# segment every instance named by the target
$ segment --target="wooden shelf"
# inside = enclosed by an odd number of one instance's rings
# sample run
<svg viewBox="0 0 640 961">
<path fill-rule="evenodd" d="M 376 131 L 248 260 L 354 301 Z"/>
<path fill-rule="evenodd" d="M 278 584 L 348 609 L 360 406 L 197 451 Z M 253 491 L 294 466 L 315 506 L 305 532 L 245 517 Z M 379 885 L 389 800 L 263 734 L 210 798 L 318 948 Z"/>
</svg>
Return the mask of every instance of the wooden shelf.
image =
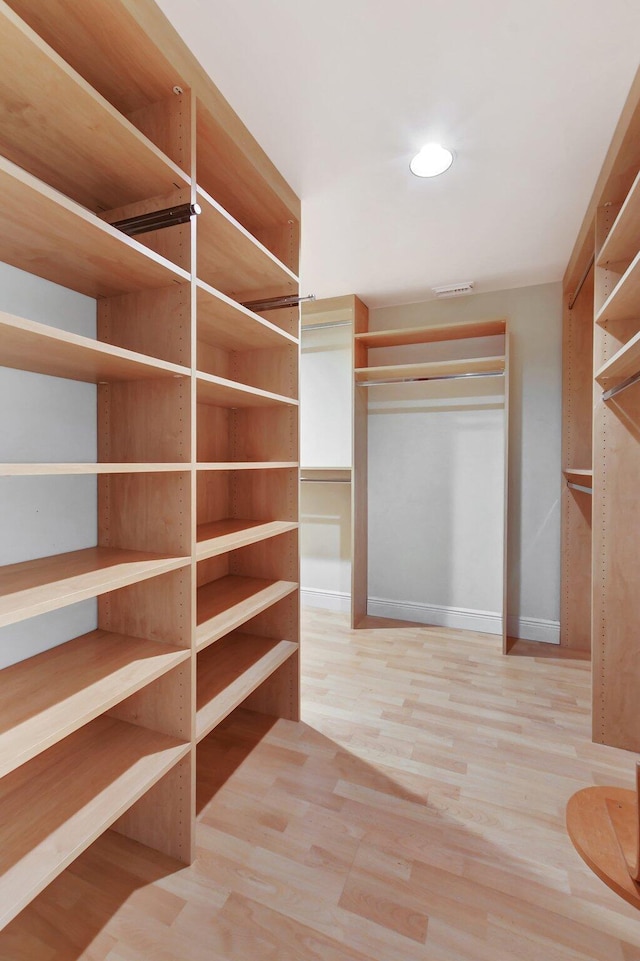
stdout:
<svg viewBox="0 0 640 961">
<path fill-rule="evenodd" d="M 506 320 L 492 320 L 480 322 L 451 324 L 359 333 L 354 335 L 357 342 L 368 348 L 387 347 L 422 344 L 446 341 L 504 335 L 506 328 Z"/>
<path fill-rule="evenodd" d="M 295 522 L 283 521 L 273 521 L 265 522 L 252 520 L 227 519 L 197 526 L 197 560 L 201 560 L 234 550 L 297 529 L 299 525 Z"/>
<path fill-rule="evenodd" d="M 294 582 L 233 575 L 229 575 L 197 588 L 197 614 L 196 649 L 200 651 L 290 594 L 299 586 Z"/>
<path fill-rule="evenodd" d="M 300 343 L 295 337 L 198 279 L 197 284 L 197 325 L 198 339 L 217 347 L 228 350 L 235 351 L 275 348 Z"/>
<path fill-rule="evenodd" d="M 591 485 L 593 478 L 593 471 L 589 469 L 582 469 L 566 468 L 563 472 L 566 479 L 570 482 L 587 486 Z"/>
<path fill-rule="evenodd" d="M 388 365 L 375 367 L 355 368 L 356 383 L 361 384 L 378 381 L 406 379 L 423 379 L 440 378 L 470 374 L 484 373 L 488 374 L 492 373 L 499 374 L 503 373 L 505 368 L 505 356 L 495 356 L 448 361 L 429 362 L 416 364 Z"/>
<path fill-rule="evenodd" d="M 595 375 L 595 379 L 604 390 L 614 387 L 640 372 L 640 331 L 625 344 L 605 363 L 599 369 Z M 638 314 L 640 320 L 640 308 Z"/>
<path fill-rule="evenodd" d="M 188 177 L 149 141 L 4 4 L 0 8 L 0 83 L 3 93 L 0 151 L 8 158 L 74 200 L 93 210 L 116 208 L 145 198 L 167 194 L 178 186 L 188 186 Z M 31 114 L 33 122 L 24 122 Z"/>
<path fill-rule="evenodd" d="M 119 549 L 95 547 L 0 567 L 0 627 L 34 616 L 67 606 L 185 566 L 189 563 L 189 557 L 173 557 Z"/>
<path fill-rule="evenodd" d="M 202 462 L 196 465 L 196 469 L 202 471 L 226 471 L 249 470 L 260 470 L 271 469 L 275 470 L 286 469 L 298 469 L 298 462 L 281 462 L 275 461 L 273 462 Z"/>
<path fill-rule="evenodd" d="M 631 189 L 617 216 L 601 249 L 597 261 L 598 266 L 606 266 L 610 264 L 631 261 L 636 255 L 640 248 L 640 171 Z"/>
<path fill-rule="evenodd" d="M 300 481 L 328 482 L 337 481 L 346 482 L 351 482 L 352 472 L 351 467 L 300 467 Z"/>
<path fill-rule="evenodd" d="M 281 405 L 298 407 L 298 400 L 267 391 L 245 385 L 203 372 L 197 372 L 197 402 L 214 406 L 229 408 L 271 407 Z"/>
<path fill-rule="evenodd" d="M 0 359 L 2 366 L 53 376 L 92 383 L 180 377 L 189 377 L 191 369 L 152 358 L 139 353 L 99 342 L 87 337 L 71 333 L 43 324 L 0 312 L 0 340 L 2 344 Z"/>
<path fill-rule="evenodd" d="M 79 854 L 181 759 L 189 753 L 190 746 L 166 735 L 107 717 L 100 717 L 0 780 L 0 799 L 3 815 L 0 825 L 0 926 L 7 923 Z"/>
<path fill-rule="evenodd" d="M 0 260 L 66 287 L 95 298 L 106 297 L 137 290 L 159 288 L 190 280 L 188 273 L 99 219 L 79 205 L 43 183 L 10 161 L 0 157 Z"/>
<path fill-rule="evenodd" d="M 272 288 L 297 290 L 298 278 L 203 190 L 198 187 L 198 200 L 203 211 L 197 219 L 197 235 L 198 277 L 207 284 L 230 296 Z"/>
<path fill-rule="evenodd" d="M 102 630 L 96 630 L 5 669 L 0 675 L 4 693 L 0 707 L 0 778 L 20 766 L 190 657 L 190 651 L 143 639 L 115 634 Z"/>
<path fill-rule="evenodd" d="M 281 665 L 298 650 L 298 645 L 290 641 L 273 639 L 239 633 L 232 633 L 198 656 L 197 706 L 196 721 L 196 741 L 200 740 L 238 706 Z"/>
<path fill-rule="evenodd" d="M 164 473 L 190 471 L 190 463 L 30 463 L 0 464 L 0 476 L 53 475 L 94 475 L 125 473 Z"/>
<path fill-rule="evenodd" d="M 609 321 L 623 320 L 637 318 L 640 327 L 640 253 L 638 253 L 629 267 L 596 315 L 596 323 L 602 325 Z"/>
</svg>

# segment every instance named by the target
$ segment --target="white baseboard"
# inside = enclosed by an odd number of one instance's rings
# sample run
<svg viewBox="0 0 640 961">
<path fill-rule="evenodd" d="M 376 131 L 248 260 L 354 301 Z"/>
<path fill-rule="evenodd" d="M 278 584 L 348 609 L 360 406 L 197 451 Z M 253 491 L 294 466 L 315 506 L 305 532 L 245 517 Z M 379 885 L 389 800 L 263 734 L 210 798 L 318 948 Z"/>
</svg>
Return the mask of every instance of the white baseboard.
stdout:
<svg viewBox="0 0 640 961">
<path fill-rule="evenodd" d="M 317 589 L 301 588 L 300 593 L 300 599 L 302 607 L 314 607 L 341 613 L 350 613 L 351 609 L 351 598 L 350 593 Z"/>
<path fill-rule="evenodd" d="M 509 636 L 520 638 L 525 640 L 536 641 L 559 645 L 560 641 L 560 622 L 537 618 L 523 617 L 512 617 L 508 616 L 507 620 Z"/>
<path fill-rule="evenodd" d="M 372 616 L 384 617 L 461 630 L 470 630 L 494 634 L 502 634 L 502 619 L 499 613 L 426 604 L 414 602 L 403 602 L 382 598 L 368 598 L 368 613 Z M 560 622 L 537 618 L 523 617 L 508 617 L 508 627 L 510 636 L 553 644 L 560 644 Z M 349 613 L 351 606 L 350 593 L 308 588 L 302 588 L 300 594 L 302 606 L 319 608 L 341 613 Z"/>
<path fill-rule="evenodd" d="M 495 634 L 502 634 L 502 619 L 499 613 L 464 609 L 413 602 L 403 602 L 387 599 L 369 597 L 368 602 L 368 615 L 411 621 L 417 623 L 462 630 L 469 630 Z"/>
</svg>

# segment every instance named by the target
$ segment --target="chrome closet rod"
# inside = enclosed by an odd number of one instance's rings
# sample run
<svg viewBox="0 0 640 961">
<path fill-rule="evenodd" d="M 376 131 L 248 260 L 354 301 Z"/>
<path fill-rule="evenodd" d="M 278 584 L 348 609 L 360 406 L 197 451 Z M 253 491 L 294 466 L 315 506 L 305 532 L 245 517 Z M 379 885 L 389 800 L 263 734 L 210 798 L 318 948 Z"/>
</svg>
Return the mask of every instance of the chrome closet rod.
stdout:
<svg viewBox="0 0 640 961">
<path fill-rule="evenodd" d="M 304 333 L 305 331 L 339 327 L 350 326 L 352 325 L 352 321 L 347 320 L 347 321 L 332 322 L 320 323 L 316 324 L 302 325 L 301 332 Z"/>
<path fill-rule="evenodd" d="M 325 479 L 321 478 L 301 478 L 300 481 L 302 483 L 320 483 L 327 484 L 325 483 L 338 484 L 351 484 L 351 480 L 349 479 L 329 478 Z"/>
<path fill-rule="evenodd" d="M 567 482 L 567 487 L 570 489 L 591 494 L 593 493 L 593 488 L 585 486 L 573 483 L 574 482 Z"/>
<path fill-rule="evenodd" d="M 468 378 L 478 378 L 487 377 L 504 376 L 505 372 L 503 369 L 498 371 L 479 372 L 421 377 L 399 378 L 384 380 L 361 382 L 356 382 L 356 386 L 361 387 L 365 387 L 384 386 L 388 384 L 418 383 L 422 382 L 448 380 L 454 380 Z"/>
<path fill-rule="evenodd" d="M 602 401 L 607 401 L 619 393 L 625 390 L 629 387 L 640 381 L 640 371 L 619 384 L 603 392 L 602 397 Z"/>
<path fill-rule="evenodd" d="M 591 257 L 583 274 L 580 279 L 568 304 L 568 310 L 572 310 L 583 286 L 595 261 L 595 254 L 591 256 Z"/>
</svg>

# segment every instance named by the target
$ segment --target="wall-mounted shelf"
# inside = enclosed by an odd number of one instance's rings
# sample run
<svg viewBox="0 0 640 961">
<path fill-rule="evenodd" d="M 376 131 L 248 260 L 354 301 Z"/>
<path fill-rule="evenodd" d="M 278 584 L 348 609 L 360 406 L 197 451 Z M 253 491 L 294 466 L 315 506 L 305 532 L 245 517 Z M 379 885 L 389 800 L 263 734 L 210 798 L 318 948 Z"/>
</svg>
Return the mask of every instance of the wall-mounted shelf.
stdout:
<svg viewBox="0 0 640 961">
<path fill-rule="evenodd" d="M 297 407 L 298 403 L 296 399 L 245 385 L 207 373 L 197 372 L 197 398 L 199 403 L 228 408 L 239 408 L 270 407 L 280 405 Z"/>
<path fill-rule="evenodd" d="M 201 560 L 212 557 L 277 536 L 292 530 L 296 530 L 298 526 L 297 522 L 279 521 L 263 522 L 259 521 L 235 519 L 227 519 L 199 525 L 197 529 L 197 559 Z"/>
<path fill-rule="evenodd" d="M 224 349 L 235 351 L 273 348 L 291 344 L 298 345 L 298 339 L 257 314 L 218 291 L 198 279 L 197 288 L 198 337 L 203 341 Z"/>
<path fill-rule="evenodd" d="M 100 717 L 0 780 L 0 799 L 3 815 L 0 831 L 0 926 L 7 923 L 98 836 L 190 751 L 190 746 L 166 735 L 107 717 Z"/>
<path fill-rule="evenodd" d="M 0 464 L 0 476 L 68 475 L 99 475 L 123 473 L 175 473 L 189 470 L 189 463 L 16 463 L 14 464 Z"/>
<path fill-rule="evenodd" d="M 196 728 L 196 740 L 199 741 L 217 725 L 298 650 L 298 645 L 289 641 L 244 634 L 235 632 L 198 655 L 198 674 Z"/>
<path fill-rule="evenodd" d="M 0 567 L 0 626 L 7 625 L 136 583 L 185 566 L 189 563 L 189 557 L 165 557 L 148 553 L 111 548 L 95 547 Z"/>
<path fill-rule="evenodd" d="M 8 158 L 77 202 L 94 211 L 115 208 L 150 196 L 168 194 L 178 185 L 188 186 L 188 177 L 148 139 L 117 111 L 4 4 L 0 8 L 0 87 L 4 90 L 0 131 L 0 151 Z M 37 123 L 24 123 L 24 116 L 29 113 L 37 117 Z"/>
<path fill-rule="evenodd" d="M 590 469 L 582 469 L 566 468 L 563 472 L 567 480 L 576 484 L 581 484 L 590 485 L 593 478 L 593 471 Z"/>
<path fill-rule="evenodd" d="M 260 243 L 204 190 L 198 188 L 198 201 L 203 211 L 197 219 L 198 231 L 198 277 L 206 283 L 228 295 L 242 295 L 247 291 L 275 288 L 297 288 L 298 280 L 297 276 Z"/>
<path fill-rule="evenodd" d="M 298 463 L 293 461 L 277 461 L 269 462 L 262 461 L 260 462 L 226 462 L 198 463 L 196 467 L 198 471 L 219 471 L 258 470 L 271 470 L 294 469 L 298 469 Z"/>
<path fill-rule="evenodd" d="M 300 467 L 300 478 L 301 482 L 317 483 L 345 483 L 349 484 L 351 480 L 352 471 L 350 467 Z"/>
<path fill-rule="evenodd" d="M 201 650 L 242 625 L 247 621 L 289 595 L 297 589 L 297 583 L 288 581 L 276 581 L 236 575 L 229 575 L 199 587 L 197 593 L 197 615 L 196 650 Z"/>
<path fill-rule="evenodd" d="M 3 366 L 59 377 L 93 383 L 174 377 L 189 377 L 191 372 L 188 368 L 154 359 L 138 353 L 95 341 L 90 338 L 53 328 L 49 326 L 0 312 L 0 338 L 2 345 L 1 361 Z"/>
<path fill-rule="evenodd" d="M 604 389 L 610 389 L 621 384 L 629 378 L 640 372 L 640 331 L 619 349 L 614 355 L 599 368 L 595 374 L 595 380 Z"/>
<path fill-rule="evenodd" d="M 634 183 L 611 228 L 600 250 L 597 260 L 598 266 L 632 261 L 640 248 L 640 173 L 638 173 Z"/>
<path fill-rule="evenodd" d="M 106 297 L 137 290 L 159 288 L 190 279 L 187 273 L 164 258 L 126 236 L 9 161 L 0 156 L 0 260 L 91 297 Z"/>
<path fill-rule="evenodd" d="M 189 658 L 189 651 L 144 639 L 120 635 L 102 630 L 96 630 L 5 669 L 2 678 L 5 693 L 0 708 L 0 778 L 29 760 Z"/>
<path fill-rule="evenodd" d="M 377 348 L 424 344 L 474 338 L 504 335 L 506 328 L 506 320 L 489 320 L 482 322 L 464 323 L 426 326 L 393 330 L 360 332 L 354 335 L 355 342 L 367 348 Z"/>
<path fill-rule="evenodd" d="M 603 325 L 608 321 L 621 321 L 638 317 L 638 299 L 640 295 L 640 253 L 637 253 L 634 259 L 598 312 L 595 319 L 597 324 Z"/>
</svg>

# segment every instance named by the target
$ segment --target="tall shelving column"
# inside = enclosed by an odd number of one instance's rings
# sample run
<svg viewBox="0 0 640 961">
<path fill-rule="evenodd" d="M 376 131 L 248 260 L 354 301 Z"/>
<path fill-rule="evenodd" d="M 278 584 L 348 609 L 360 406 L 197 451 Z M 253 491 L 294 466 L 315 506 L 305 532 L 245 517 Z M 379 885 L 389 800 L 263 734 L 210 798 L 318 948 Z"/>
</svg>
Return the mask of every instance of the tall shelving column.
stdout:
<svg viewBox="0 0 640 961">
<path fill-rule="evenodd" d="M 108 826 L 188 863 L 195 849 L 195 744 L 238 704 L 294 720 L 299 713 L 298 502 L 298 310 L 274 310 L 267 319 L 242 306 L 243 301 L 297 292 L 299 202 L 151 0 L 53 0 L 45 6 L 35 0 L 0 1 L 0 65 L 6 122 L 0 136 L 0 259 L 99 300 L 97 341 L 0 313 L 5 366 L 98 384 L 98 459 L 96 463 L 4 463 L 0 475 L 95 475 L 98 488 L 98 545 L 91 548 L 10 565 L 0 570 L 0 626 L 98 597 L 98 630 L 6 669 L 0 745 L 0 796 L 3 802 L 0 927 L 6 923 Z M 200 220 L 129 238 L 109 224 L 135 215 L 197 200 L 203 209 Z M 37 123 L 14 122 L 14 102 L 30 104 Z"/>
<path fill-rule="evenodd" d="M 636 533 L 640 525 L 636 491 L 640 459 L 640 439 L 635 428 L 640 410 L 640 395 L 633 383 L 618 393 L 617 389 L 640 372 L 636 343 L 640 333 L 640 287 L 639 282 L 640 212 L 638 180 L 640 165 L 640 71 L 629 93 L 582 224 L 564 278 L 565 297 L 570 297 L 574 309 L 565 311 L 563 415 L 565 480 L 578 486 L 591 487 L 590 440 L 593 436 L 592 495 L 592 525 L 589 524 L 587 491 L 563 493 L 563 603 L 561 613 L 561 644 L 576 651 L 592 648 L 593 694 L 593 741 L 636 751 L 640 749 L 640 726 L 636 709 L 640 680 L 636 639 L 640 615 L 640 583 L 637 573 Z M 594 360 L 590 378 L 586 373 L 592 346 Z M 591 562 L 589 572 L 585 568 L 588 557 Z"/>
<path fill-rule="evenodd" d="M 354 557 L 352 611 L 352 627 L 370 626 L 372 622 L 366 620 L 368 595 L 367 556 L 368 501 L 367 494 L 367 444 L 368 390 L 371 385 L 447 379 L 472 376 L 500 376 L 504 381 L 505 438 L 504 593 L 502 616 L 504 653 L 510 653 L 516 639 L 508 637 L 506 606 L 507 483 L 506 470 L 508 459 L 508 402 L 509 398 L 508 337 L 506 320 L 499 320 L 377 331 L 368 331 L 368 315 L 365 309 L 356 316 L 354 327 L 354 472 L 353 479 L 354 501 Z M 410 363 L 389 361 L 385 355 L 374 364 L 370 351 L 496 337 L 502 337 L 504 344 L 502 352 L 495 356 L 474 356 L 448 360 L 429 360 Z"/>
</svg>

